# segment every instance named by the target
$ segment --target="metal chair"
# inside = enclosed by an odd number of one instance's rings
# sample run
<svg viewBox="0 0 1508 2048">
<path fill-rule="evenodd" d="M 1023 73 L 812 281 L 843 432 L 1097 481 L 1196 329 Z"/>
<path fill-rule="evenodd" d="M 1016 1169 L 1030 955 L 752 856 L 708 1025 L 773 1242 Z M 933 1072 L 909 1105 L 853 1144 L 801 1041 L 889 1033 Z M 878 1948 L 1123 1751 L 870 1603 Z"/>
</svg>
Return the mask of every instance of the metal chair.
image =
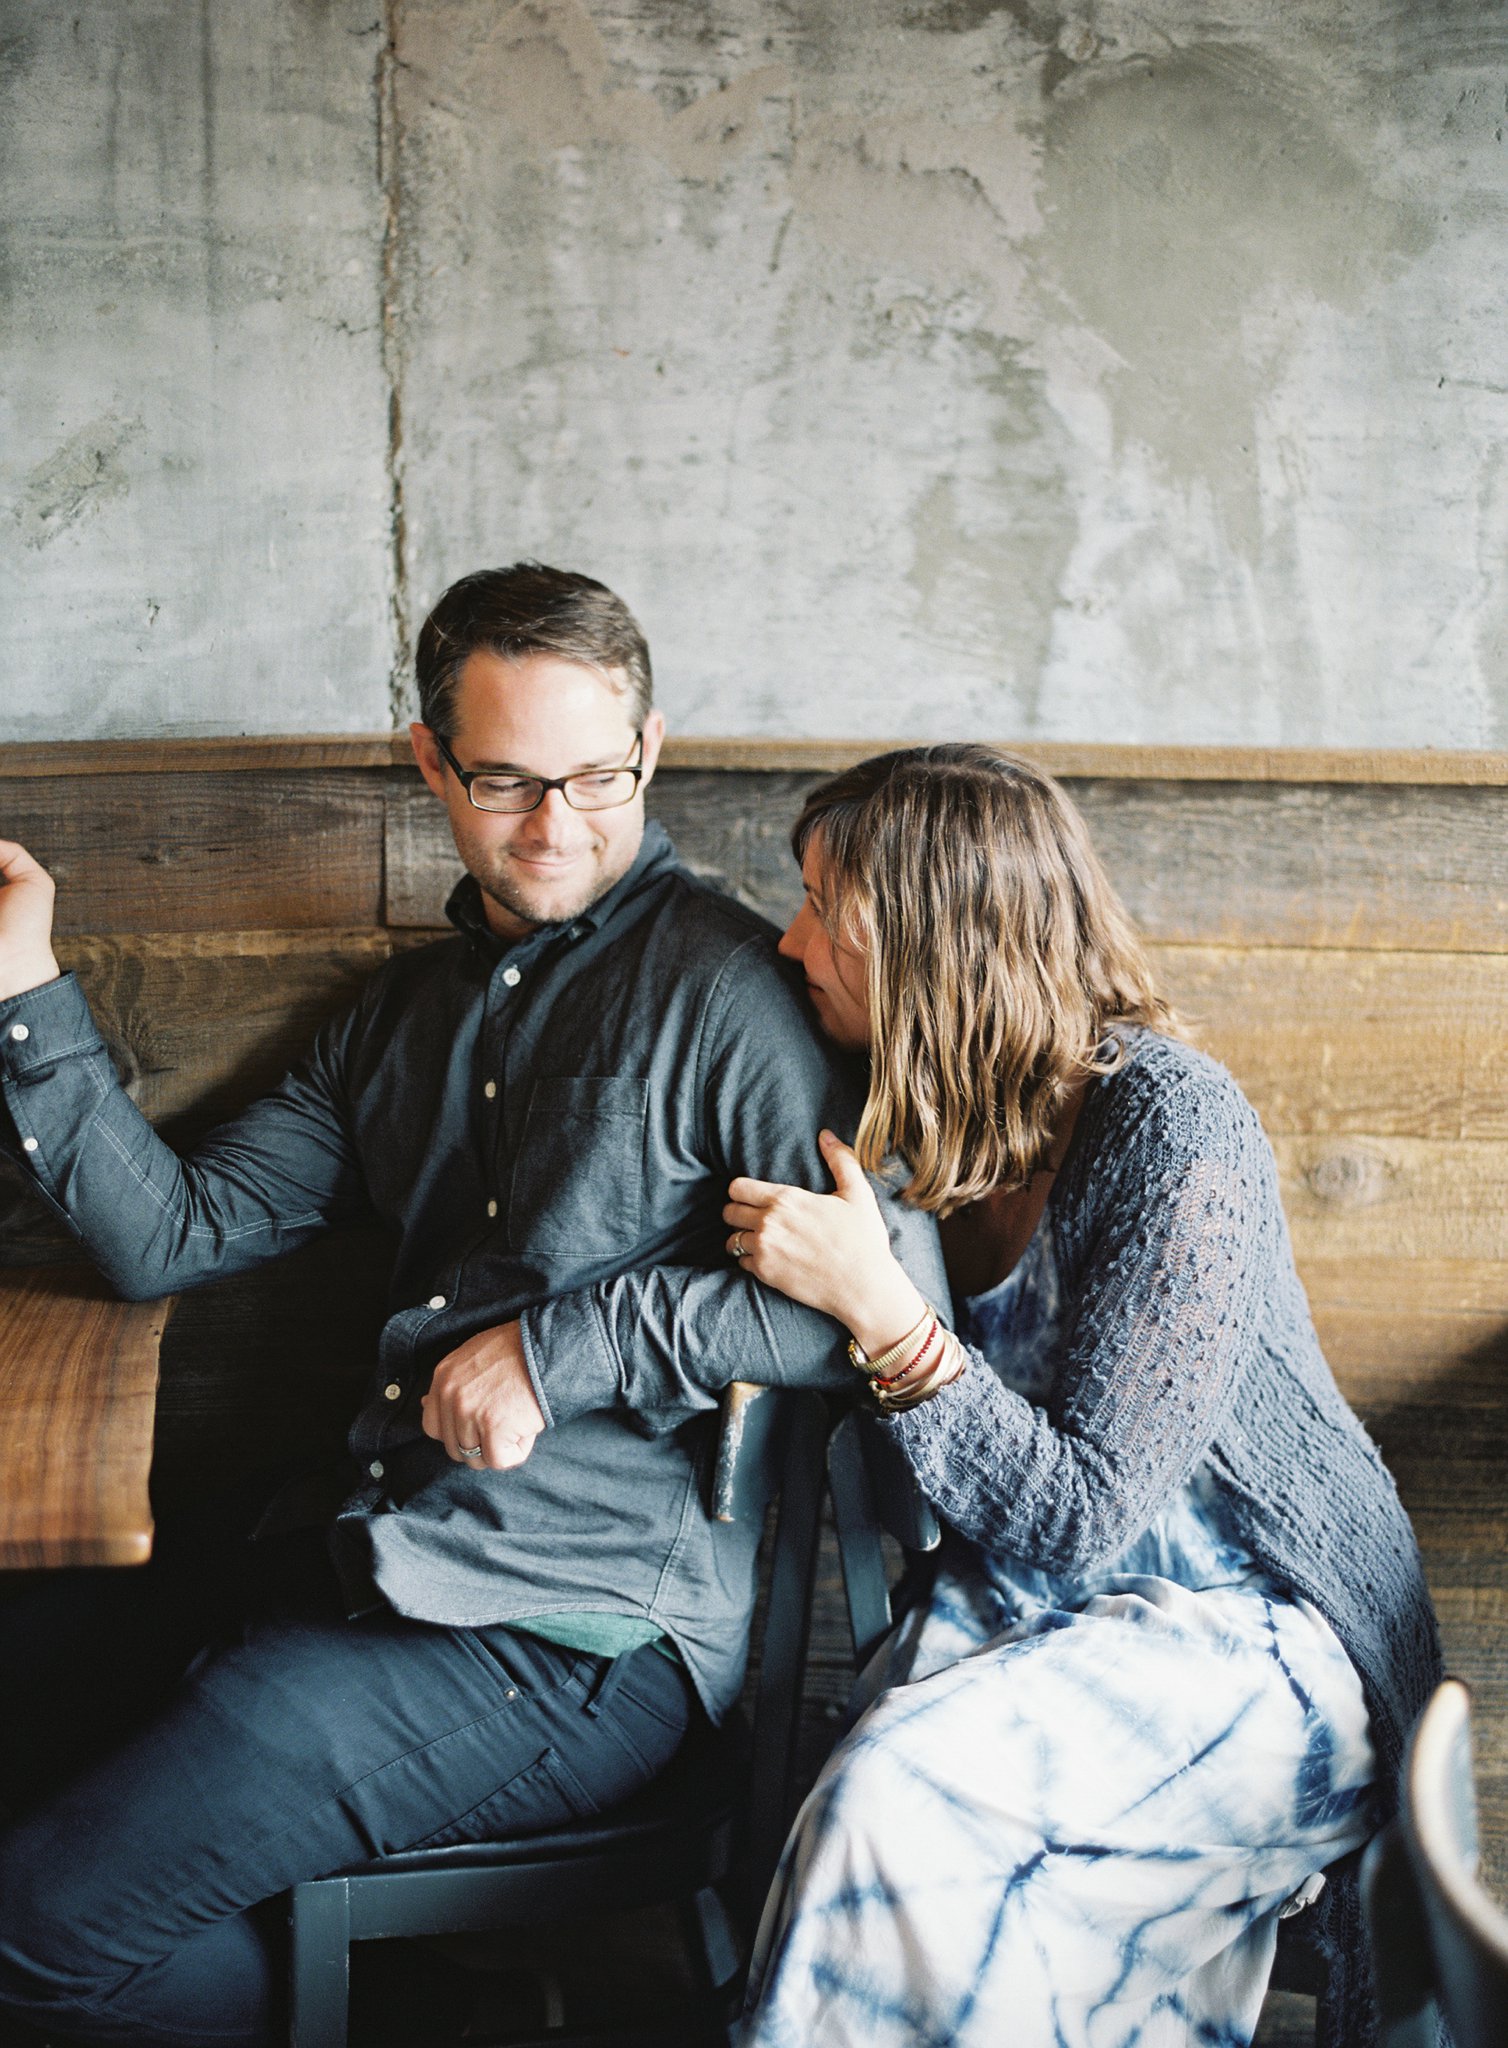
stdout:
<svg viewBox="0 0 1508 2048">
<path fill-rule="evenodd" d="M 1476 1817 L 1470 1740 L 1469 1691 L 1459 1680 L 1445 1679 L 1430 1698 L 1411 1739 L 1406 1760 L 1401 1811 L 1368 1849 L 1362 1877 L 1385 2048 L 1433 2048 L 1441 2015 L 1457 2048 L 1503 2048 L 1508 2041 L 1508 1914 L 1479 1883 Z"/>
<path fill-rule="evenodd" d="M 900 1546 L 906 1566 L 894 1592 L 908 1588 L 942 1538 L 939 1522 L 897 1446 L 859 1410 L 849 1409 L 838 1417 L 827 1442 L 827 1472 L 856 1668 L 861 1671 L 892 1626 L 895 1608 L 883 1540 L 887 1537 Z"/>
<path fill-rule="evenodd" d="M 739 1384 L 724 1399 L 710 1512 L 720 1521 L 762 1521 L 771 1502 L 778 1500 L 751 1728 L 737 1715 L 717 1730 L 703 1722 L 662 1777 L 609 1814 L 530 1837 L 388 1855 L 297 1886 L 290 1892 L 292 2048 L 346 2048 L 350 1944 L 359 1941 L 525 1927 L 673 1901 L 699 1990 L 700 2016 L 684 2031 L 687 2040 L 727 2040 L 742 1974 L 743 1946 L 733 1925 L 758 1909 L 792 1816 L 791 1786 L 821 1504 L 826 1411 L 820 1396 Z M 641 2032 L 576 2036 L 600 2043 L 650 2039 Z M 554 2048 L 568 2036 L 552 2029 L 542 2037 Z M 656 2028 L 653 2041 L 668 2044 L 676 2035 Z"/>
</svg>

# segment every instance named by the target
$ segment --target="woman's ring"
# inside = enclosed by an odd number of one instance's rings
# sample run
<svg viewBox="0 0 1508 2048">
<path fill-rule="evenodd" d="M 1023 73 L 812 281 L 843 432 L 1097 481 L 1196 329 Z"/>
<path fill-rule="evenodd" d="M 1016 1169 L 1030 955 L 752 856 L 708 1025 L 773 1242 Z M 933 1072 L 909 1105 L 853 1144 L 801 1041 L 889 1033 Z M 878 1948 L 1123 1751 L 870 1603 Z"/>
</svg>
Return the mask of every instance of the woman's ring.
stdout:
<svg viewBox="0 0 1508 2048">
<path fill-rule="evenodd" d="M 457 1445 L 458 1453 L 464 1457 L 479 1457 L 483 1455 L 483 1447 L 479 1445 L 474 1447 L 466 1447 Z"/>
<path fill-rule="evenodd" d="M 729 1251 L 736 1260 L 740 1261 L 747 1256 L 747 1248 L 742 1230 L 734 1232 L 729 1242 Z"/>
</svg>

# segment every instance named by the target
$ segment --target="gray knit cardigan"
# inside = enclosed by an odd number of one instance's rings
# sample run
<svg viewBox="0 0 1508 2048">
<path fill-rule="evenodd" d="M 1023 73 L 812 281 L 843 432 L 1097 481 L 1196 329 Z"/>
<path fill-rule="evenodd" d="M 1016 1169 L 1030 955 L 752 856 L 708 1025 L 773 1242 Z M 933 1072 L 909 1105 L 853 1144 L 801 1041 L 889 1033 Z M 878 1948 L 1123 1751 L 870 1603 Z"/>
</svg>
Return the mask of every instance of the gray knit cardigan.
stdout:
<svg viewBox="0 0 1508 2048">
<path fill-rule="evenodd" d="M 982 1361 L 943 1395 L 889 1423 L 924 1489 L 948 1523 L 983 1547 L 1068 1575 L 1109 1562 L 1143 1530 L 1205 1459 L 1226 1502 L 1230 1528 L 1262 1566 L 1313 1604 L 1335 1629 L 1363 1680 L 1378 1759 L 1379 1824 L 1394 1808 L 1403 1745 L 1441 1670 L 1436 1628 L 1412 1529 L 1379 1453 L 1338 1391 L 1321 1352 L 1294 1264 L 1270 1146 L 1251 1107 L 1225 1069 L 1178 1040 L 1129 1031 L 1124 1066 L 1091 1085 L 1049 1201 L 1065 1313 L 1061 1359 L 1049 1402 L 1040 1408 L 1008 1389 Z M 1320 2011 L 1326 2048 L 1361 2048 L 1376 2035 L 1352 1858 L 1295 1924 L 1324 1957 L 1329 1988 Z"/>
</svg>

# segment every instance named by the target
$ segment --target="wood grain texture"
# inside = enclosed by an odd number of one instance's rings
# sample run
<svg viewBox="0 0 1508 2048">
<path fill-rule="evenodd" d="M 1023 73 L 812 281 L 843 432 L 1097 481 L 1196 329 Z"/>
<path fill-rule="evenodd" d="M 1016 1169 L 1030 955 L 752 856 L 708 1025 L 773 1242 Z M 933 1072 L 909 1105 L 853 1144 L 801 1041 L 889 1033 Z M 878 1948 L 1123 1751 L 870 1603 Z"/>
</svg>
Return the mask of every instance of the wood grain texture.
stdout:
<svg viewBox="0 0 1508 2048">
<path fill-rule="evenodd" d="M 650 793 L 650 807 L 666 826 L 683 859 L 695 872 L 749 904 L 780 927 L 788 922 L 802 901 L 800 880 L 788 836 L 807 793 L 822 779 L 816 774 L 766 772 L 758 777 L 693 769 L 673 769 L 659 773 Z"/>
<path fill-rule="evenodd" d="M 1508 785 L 1508 752 L 1415 749 L 1322 749 L 1191 745 L 1175 746 L 1066 742 L 1002 737 L 994 742 L 1024 757 L 1059 779 L 1105 777 L 1135 780 L 1232 781 L 1385 785 L 1397 783 L 1493 787 Z M 670 768 L 830 774 L 891 749 L 928 744 L 924 739 L 844 740 L 671 736 L 661 757 Z"/>
<path fill-rule="evenodd" d="M 1317 1332 L 1326 1357 L 1346 1398 L 1362 1412 L 1428 1402 L 1457 1413 L 1457 1427 L 1472 1426 L 1464 1411 L 1501 1408 L 1508 1399 L 1508 1307 L 1490 1313 L 1420 1313 L 1413 1302 L 1412 1267 L 1395 1263 L 1367 1308 L 1336 1308 L 1312 1301 Z M 1508 1264 L 1498 1270 L 1508 1277 Z"/>
<path fill-rule="evenodd" d="M 172 1301 L 132 1304 L 111 1298 L 102 1282 L 77 1272 L 40 1271 L 0 1274 L 0 1567 L 136 1564 L 150 1555 L 153 1523 L 147 1491 L 159 1346 Z"/>
<path fill-rule="evenodd" d="M 42 778 L 154 774 L 275 773 L 316 768 L 381 768 L 407 765 L 413 758 L 407 730 L 364 734 L 263 735 L 14 744 L 0 747 L 0 781 Z"/>
<path fill-rule="evenodd" d="M 1508 946 L 1508 801 L 1497 789 L 1089 781 L 1069 784 L 1109 873 L 1143 932 L 1152 939 L 1202 944 L 1502 953 Z"/>
<path fill-rule="evenodd" d="M 444 905 L 464 870 L 451 837 L 446 811 L 417 777 L 390 777 L 384 791 L 384 880 L 383 920 L 392 928 L 445 929 Z"/>
<path fill-rule="evenodd" d="M 1508 1144 L 1491 1140 L 1438 1141 L 1357 1136 L 1289 1137 L 1279 1134 L 1274 1143 L 1295 1249 L 1301 1265 L 1311 1259 L 1471 1260 L 1492 1263 L 1508 1256 Z"/>
<path fill-rule="evenodd" d="M 1310 1256 L 1299 1264 L 1323 1350 L 1347 1399 L 1373 1418 L 1389 1413 L 1446 1418 L 1457 1439 L 1480 1444 L 1479 1422 L 1508 1412 L 1508 1260 Z M 1508 1513 L 1507 1486 L 1502 1501 Z"/>
<path fill-rule="evenodd" d="M 1508 955 L 1252 947 L 1189 947 L 1159 943 L 1150 949 L 1159 984 L 1190 1025 L 1196 1041 L 1230 1067 L 1273 1135 L 1349 1134 L 1447 1139 L 1508 1139 Z"/>
<path fill-rule="evenodd" d="M 304 932 L 158 933 L 60 937 L 59 963 L 77 974 L 124 1083 L 141 1110 L 177 1144 L 187 1140 L 275 1084 L 308 1047 L 320 1025 L 352 1002 L 364 983 L 385 960 L 423 938 L 376 930 Z"/>
<path fill-rule="evenodd" d="M 50 870 L 58 886 L 56 925 L 60 932 L 183 931 L 371 926 L 380 922 L 382 871 L 382 776 L 320 769 L 255 776 L 218 773 L 45 778 L 12 781 L 0 795 L 0 835 L 19 840 Z"/>
<path fill-rule="evenodd" d="M 1094 744 L 1001 737 L 998 741 L 1056 775 L 1197 780 L 1508 786 L 1508 752 L 1419 749 L 1328 749 Z M 411 757 L 407 731 L 387 733 L 276 735 L 12 744 L 0 748 L 0 779 L 163 772 L 242 772 L 307 767 L 371 767 L 407 764 Z M 804 739 L 669 735 L 663 757 L 668 767 L 827 774 L 893 748 L 926 743 L 913 739 Z"/>
</svg>

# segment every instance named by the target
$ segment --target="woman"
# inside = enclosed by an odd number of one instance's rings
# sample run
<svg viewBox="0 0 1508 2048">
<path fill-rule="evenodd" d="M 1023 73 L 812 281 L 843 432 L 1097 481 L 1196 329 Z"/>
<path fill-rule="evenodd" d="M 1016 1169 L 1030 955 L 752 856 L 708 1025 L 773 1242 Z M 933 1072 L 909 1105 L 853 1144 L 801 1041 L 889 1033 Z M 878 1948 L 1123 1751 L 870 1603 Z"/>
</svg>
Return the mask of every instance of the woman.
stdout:
<svg viewBox="0 0 1508 2048">
<path fill-rule="evenodd" d="M 889 1643 L 879 1697 L 838 1750 L 801 1813 L 766 1913 L 751 1981 L 745 2048 L 1030 2048 L 1249 2042 L 1270 1970 L 1279 1917 L 1304 1908 L 1330 1968 L 1325 2033 L 1350 2047 L 1373 2030 L 1352 1863 L 1320 1890 L 1316 1875 L 1358 1849 L 1390 1807 L 1402 1742 L 1438 1673 L 1438 1649 L 1413 1537 L 1385 1467 L 1328 1375 L 1293 1264 L 1271 1153 L 1255 1115 L 1225 1071 L 1185 1043 L 1073 808 L 1049 778 L 993 747 L 952 744 L 887 755 L 830 780 L 810 795 L 793 834 L 807 901 L 782 941 L 832 1038 L 869 1051 L 873 1078 L 855 1153 L 823 1134 L 837 1192 L 829 1196 L 742 1179 L 730 1186 L 729 1249 L 756 1277 L 846 1324 L 880 1412 L 946 1527 L 935 1585 Z M 864 1172 L 899 1158 L 909 1200 L 937 1215 L 959 1317 L 952 1337 L 895 1263 Z"/>
</svg>

